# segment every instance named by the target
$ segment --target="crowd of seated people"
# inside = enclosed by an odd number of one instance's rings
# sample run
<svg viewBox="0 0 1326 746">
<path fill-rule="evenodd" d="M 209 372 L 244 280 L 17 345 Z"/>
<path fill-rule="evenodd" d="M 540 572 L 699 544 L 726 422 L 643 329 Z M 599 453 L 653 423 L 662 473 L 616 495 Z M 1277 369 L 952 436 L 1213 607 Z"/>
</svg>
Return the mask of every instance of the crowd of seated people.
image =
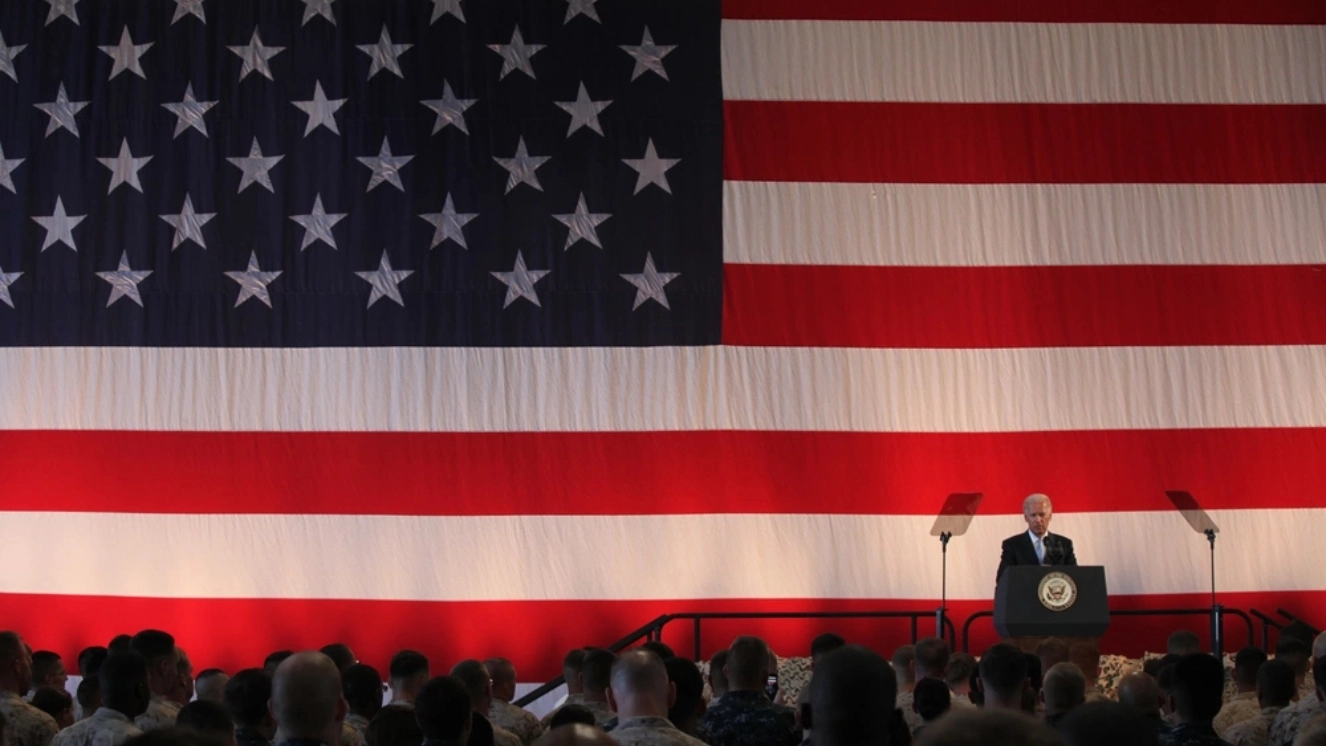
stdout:
<svg viewBox="0 0 1326 746">
<path fill-rule="evenodd" d="M 1221 660 L 1202 652 L 1196 634 L 1180 631 L 1169 637 L 1166 655 L 1121 678 L 1107 695 L 1098 688 L 1100 653 L 1093 645 L 1045 639 L 1032 653 L 1003 642 L 975 657 L 952 653 L 944 640 L 930 637 L 899 648 L 888 657 L 829 633 L 810 642 L 811 681 L 798 693 L 772 691 L 779 660 L 760 637 L 740 636 L 711 659 L 707 675 L 659 641 L 619 653 L 597 648 L 571 650 L 563 660 L 567 697 L 542 720 L 513 703 L 518 672 L 505 657 L 455 662 L 446 676 L 434 676 L 426 655 L 405 649 L 391 658 L 386 678 L 339 642 L 314 651 L 272 653 L 261 666 L 231 672 L 210 668 L 195 673 L 186 653 L 166 631 L 146 630 L 83 651 L 77 658 L 80 681 L 71 697 L 68 674 L 59 654 L 31 650 L 16 632 L 0 632 L 0 746 L 591 746 L 1026 746 L 1326 746 L 1326 632 L 1308 640 L 1283 634 L 1272 655 L 1252 647 L 1237 651 L 1229 677 Z"/>
</svg>

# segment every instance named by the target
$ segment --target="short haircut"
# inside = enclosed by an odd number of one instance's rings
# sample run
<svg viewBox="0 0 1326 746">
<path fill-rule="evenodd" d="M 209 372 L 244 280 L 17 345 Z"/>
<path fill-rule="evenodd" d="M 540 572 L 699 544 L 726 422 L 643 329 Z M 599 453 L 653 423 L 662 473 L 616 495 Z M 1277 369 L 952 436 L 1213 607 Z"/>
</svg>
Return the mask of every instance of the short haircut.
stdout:
<svg viewBox="0 0 1326 746">
<path fill-rule="evenodd" d="M 1046 511 L 1049 515 L 1053 513 L 1053 507 L 1052 502 L 1046 494 L 1034 493 L 1026 497 L 1023 502 L 1023 514 L 1027 515 L 1031 514 L 1035 505 L 1043 502 L 1046 506 Z"/>
<path fill-rule="evenodd" d="M 229 709 L 237 725 L 242 728 L 256 728 L 262 725 L 268 715 L 268 702 L 271 696 L 272 684 L 270 675 L 264 668 L 249 668 L 237 672 L 226 684 L 223 694 L 224 703 Z"/>
<path fill-rule="evenodd" d="M 207 700 L 194 700 L 183 706 L 177 714 L 176 727 L 189 729 L 203 734 L 215 736 L 227 741 L 234 735 L 235 723 L 229 710 L 224 705 Z"/>
<path fill-rule="evenodd" d="M 516 679 L 516 671 L 514 666 L 510 660 L 500 657 L 494 657 L 488 659 L 484 662 L 494 683 L 515 683 Z"/>
<path fill-rule="evenodd" d="M 1119 682 L 1116 693 L 1119 702 L 1145 715 L 1155 715 L 1159 710 L 1159 688 L 1156 678 L 1144 673 L 1135 673 L 1124 676 Z"/>
<path fill-rule="evenodd" d="M 1084 703 L 1087 683 L 1082 671 L 1072 662 L 1064 662 L 1053 665 L 1045 674 L 1042 687 L 1046 708 L 1061 712 L 1069 710 Z"/>
<path fill-rule="evenodd" d="M 550 719 L 549 724 L 550 730 L 566 725 L 579 723 L 591 726 L 598 726 L 594 713 L 584 706 L 577 704 L 571 704 L 559 708 Z"/>
<path fill-rule="evenodd" d="M 676 694 L 675 702 L 669 711 L 668 719 L 674 723 L 683 722 L 695 713 L 699 704 L 703 697 L 704 681 L 697 665 L 693 662 L 686 659 L 674 656 L 663 661 L 670 682 L 675 686 Z"/>
<path fill-rule="evenodd" d="M 1296 675 L 1304 675 L 1308 667 L 1310 655 L 1310 649 L 1309 645 L 1294 637 L 1287 638 L 1282 636 L 1275 649 L 1275 659 L 1289 662 L 1294 668 Z"/>
<path fill-rule="evenodd" d="M 669 688 L 667 671 L 661 658 L 650 651 L 641 649 L 629 652 L 618 658 L 611 667 L 611 684 L 615 696 L 621 696 L 628 693 L 655 696 L 666 700 Z"/>
<path fill-rule="evenodd" d="M 197 673 L 195 677 L 195 681 L 200 681 L 219 675 L 225 675 L 225 670 L 218 668 L 207 668 Z"/>
<path fill-rule="evenodd" d="M 575 648 L 567 652 L 563 659 L 563 673 L 578 676 L 581 672 L 586 652 L 585 648 Z"/>
<path fill-rule="evenodd" d="M 1010 644 L 1000 643 L 987 649 L 979 662 L 979 674 L 985 688 L 1004 695 L 1012 695 L 1021 691 L 1028 677 L 1028 663 L 1026 657 L 1022 651 Z"/>
<path fill-rule="evenodd" d="M 148 678 L 148 665 L 146 660 L 136 652 L 110 653 L 99 669 L 99 688 L 103 706 L 118 710 L 126 709 L 130 702 L 142 695 L 142 688 L 147 686 Z"/>
<path fill-rule="evenodd" d="M 131 650 L 132 636 L 125 634 L 121 634 L 112 638 L 107 645 L 108 653 L 123 652 L 128 652 Z"/>
<path fill-rule="evenodd" d="M 729 650 L 725 648 L 716 652 L 710 660 L 709 675 L 712 683 L 715 687 L 726 691 L 729 685 L 724 668 L 727 662 L 729 654 Z"/>
<path fill-rule="evenodd" d="M 974 656 L 964 652 L 958 652 L 951 655 L 945 680 L 951 689 L 955 689 L 969 682 L 972 674 L 976 669 L 977 664 Z"/>
<path fill-rule="evenodd" d="M 1131 746 L 1158 746 L 1158 732 L 1155 722 L 1141 712 L 1124 704 L 1104 701 L 1088 703 L 1071 711 L 1058 722 L 1057 729 L 1069 746 L 1117 746 L 1122 743 Z"/>
<path fill-rule="evenodd" d="M 101 698 L 99 678 L 99 674 L 95 676 L 88 676 L 81 679 L 76 689 L 76 697 L 80 707 L 84 713 L 91 714 L 99 706 Z"/>
<path fill-rule="evenodd" d="M 176 645 L 175 638 L 168 633 L 159 630 L 147 629 L 139 632 L 132 637 L 130 645 L 132 650 L 142 656 L 150 667 L 154 666 L 166 659 L 170 658 L 176 654 Z"/>
<path fill-rule="evenodd" d="M 926 675 L 937 677 L 944 675 L 949 662 L 950 650 L 948 643 L 939 637 L 930 637 L 919 640 L 914 646 L 915 666 L 919 678 L 924 671 Z"/>
<path fill-rule="evenodd" d="M 612 668 L 617 659 L 616 655 L 606 649 L 593 649 L 586 652 L 581 671 L 581 678 L 586 690 L 600 693 L 608 688 L 611 682 L 611 676 Z"/>
<path fill-rule="evenodd" d="M 1070 660 L 1086 678 L 1088 687 L 1095 685 L 1099 679 L 1100 671 L 1100 659 L 1101 655 L 1099 647 L 1093 643 L 1084 641 L 1073 644 L 1070 649 Z"/>
<path fill-rule="evenodd" d="M 422 687 L 415 702 L 415 711 L 418 723 L 424 737 L 431 740 L 450 741 L 460 740 L 471 717 L 472 698 L 468 685 L 454 676 L 434 677 Z"/>
<path fill-rule="evenodd" d="M 365 746 L 421 746 L 424 737 L 414 709 L 403 705 L 385 706 L 370 722 L 364 734 Z"/>
<path fill-rule="evenodd" d="M 1197 634 L 1189 630 L 1177 630 L 1170 635 L 1167 641 L 1167 654 L 1172 654 L 1184 656 L 1201 652 L 1201 644 Z"/>
<path fill-rule="evenodd" d="M 44 682 L 46 678 L 58 675 L 64 668 L 60 655 L 52 651 L 44 650 L 32 652 L 31 659 L 31 677 L 33 682 Z"/>
<path fill-rule="evenodd" d="M 0 632 L 0 663 L 7 663 L 22 659 L 25 649 L 22 639 L 16 632 L 10 631 Z"/>
<path fill-rule="evenodd" d="M 1174 666 L 1173 677 L 1170 692 L 1175 701 L 1175 709 L 1183 720 L 1194 723 L 1211 723 L 1223 705 L 1224 669 L 1220 661 L 1208 654 L 1196 653 L 1185 656 Z"/>
<path fill-rule="evenodd" d="M 371 718 L 382 707 L 383 689 L 383 682 L 377 670 L 368 664 L 356 663 L 343 671 L 342 676 L 343 693 L 352 713 Z"/>
<path fill-rule="evenodd" d="M 926 722 L 932 721 L 949 711 L 951 704 L 951 692 L 945 683 L 937 679 L 927 678 L 918 681 L 913 693 L 914 710 Z"/>
<path fill-rule="evenodd" d="M 330 658 L 339 670 L 343 671 L 357 662 L 356 658 L 349 646 L 344 643 L 338 642 L 324 646 L 319 651 Z"/>
<path fill-rule="evenodd" d="M 726 670 L 729 686 L 734 688 L 749 689 L 764 688 L 769 671 L 769 661 L 770 651 L 766 642 L 760 638 L 752 636 L 742 636 L 735 639 L 729 648 Z"/>
<path fill-rule="evenodd" d="M 1067 642 L 1059 638 L 1051 637 L 1043 640 L 1036 646 L 1035 655 L 1040 659 L 1043 669 L 1047 671 L 1056 664 L 1070 661 L 1070 648 Z"/>
<path fill-rule="evenodd" d="M 77 659 L 77 663 L 80 675 L 84 677 L 95 677 L 101 664 L 109 653 L 108 648 L 101 646 L 92 646 L 83 649 L 79 654 Z"/>
<path fill-rule="evenodd" d="M 1271 706 L 1283 707 L 1288 705 L 1297 692 L 1294 670 L 1291 664 L 1283 661 L 1274 660 L 1268 661 L 1259 668 L 1257 674 L 1257 685 L 1263 696 Z"/>
<path fill-rule="evenodd" d="M 1063 746 L 1063 742 L 1058 735 L 1045 724 L 1022 713 L 999 709 L 965 708 L 956 710 L 926 726 L 921 743 L 948 746 Z"/>
<path fill-rule="evenodd" d="M 648 650 L 658 656 L 660 659 L 665 660 L 676 657 L 675 651 L 669 646 L 661 641 L 652 640 L 644 643 L 640 646 L 643 649 Z"/>
<path fill-rule="evenodd" d="M 811 680 L 811 726 L 817 746 L 844 746 L 879 742 L 887 739 L 894 725 L 898 687 L 897 678 L 889 662 L 877 653 L 859 645 L 846 645 L 825 655 L 817 664 Z"/>
<path fill-rule="evenodd" d="M 422 653 L 407 649 L 398 652 L 392 656 L 389 666 L 389 676 L 392 681 L 401 681 L 422 675 L 426 676 L 429 672 L 429 661 Z"/>
<path fill-rule="evenodd" d="M 450 672 L 450 677 L 466 688 L 471 705 L 488 696 L 488 690 L 490 679 L 487 669 L 482 662 L 475 659 L 467 659 L 459 662 L 453 666 Z"/>
<path fill-rule="evenodd" d="M 65 690 L 43 685 L 34 692 L 30 704 L 36 708 L 58 720 L 60 714 L 73 708 L 73 699 Z"/>
<path fill-rule="evenodd" d="M 1258 680 L 1258 672 L 1262 665 L 1269 659 L 1266 653 L 1257 647 L 1245 647 L 1237 652 L 1234 658 L 1233 675 L 1235 681 L 1249 687 L 1255 686 Z"/>
<path fill-rule="evenodd" d="M 339 671 L 328 657 L 316 651 L 298 653 L 280 665 L 273 677 L 270 710 L 282 733 L 293 739 L 314 737 L 335 723 L 335 715 L 342 698 L 342 685 Z"/>
<path fill-rule="evenodd" d="M 891 663 L 900 682 L 909 682 L 914 680 L 914 673 L 912 669 L 915 661 L 915 645 L 908 644 L 897 647 L 894 652 L 891 659 Z"/>
<path fill-rule="evenodd" d="M 270 653 L 264 660 L 263 668 L 270 674 L 274 673 L 277 667 L 288 658 L 295 654 L 290 650 L 280 650 Z"/>
<path fill-rule="evenodd" d="M 810 646 L 810 653 L 812 660 L 817 660 L 825 654 L 846 645 L 845 639 L 841 636 L 835 633 L 823 633 L 813 639 Z"/>
</svg>

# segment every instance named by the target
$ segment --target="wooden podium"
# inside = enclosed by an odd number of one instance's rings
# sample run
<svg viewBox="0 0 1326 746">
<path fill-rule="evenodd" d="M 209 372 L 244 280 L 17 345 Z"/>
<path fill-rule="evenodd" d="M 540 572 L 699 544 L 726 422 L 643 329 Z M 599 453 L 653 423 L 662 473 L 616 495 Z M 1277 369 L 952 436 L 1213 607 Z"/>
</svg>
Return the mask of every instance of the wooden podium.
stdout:
<svg viewBox="0 0 1326 746">
<path fill-rule="evenodd" d="M 1104 568 L 1097 566 L 1015 566 L 1007 568 L 998 582 L 995 595 L 994 624 L 1000 635 L 1027 652 L 1033 652 L 1040 642 L 1049 637 L 1061 638 L 1070 645 L 1081 640 L 1097 644 L 1110 623 L 1107 588 Z"/>
</svg>

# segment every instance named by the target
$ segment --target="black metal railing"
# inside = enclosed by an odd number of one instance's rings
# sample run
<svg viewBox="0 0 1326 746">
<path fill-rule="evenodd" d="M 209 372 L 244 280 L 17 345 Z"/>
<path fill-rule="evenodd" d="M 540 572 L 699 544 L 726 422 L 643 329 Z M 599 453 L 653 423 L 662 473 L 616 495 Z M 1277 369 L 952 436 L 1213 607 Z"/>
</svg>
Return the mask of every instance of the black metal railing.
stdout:
<svg viewBox="0 0 1326 746">
<path fill-rule="evenodd" d="M 1110 610 L 1111 617 L 1122 616 L 1198 616 L 1211 617 L 1213 610 L 1209 607 L 1191 608 Z M 969 652 L 970 638 L 970 628 L 975 621 L 982 618 L 990 618 L 994 616 L 993 609 L 973 613 L 965 622 L 962 629 L 962 645 L 961 649 L 965 652 Z M 1252 646 L 1255 640 L 1252 618 L 1242 610 L 1222 607 L 1221 611 L 1222 615 L 1229 615 L 1241 619 L 1247 627 L 1247 645 Z"/>
<path fill-rule="evenodd" d="M 1273 618 L 1254 608 L 1250 608 L 1249 613 L 1259 621 L 1261 622 L 1261 647 L 1263 651 L 1271 652 L 1270 639 L 1270 629 L 1282 630 L 1284 625 L 1277 621 Z"/>
<path fill-rule="evenodd" d="M 658 632 L 668 619 L 670 615 L 663 615 L 649 622 L 620 639 L 605 648 L 613 652 L 620 652 L 642 638 L 657 639 Z M 565 683 L 565 677 L 560 675 L 517 699 L 513 704 L 519 707 L 524 707 L 558 688 Z"/>
</svg>

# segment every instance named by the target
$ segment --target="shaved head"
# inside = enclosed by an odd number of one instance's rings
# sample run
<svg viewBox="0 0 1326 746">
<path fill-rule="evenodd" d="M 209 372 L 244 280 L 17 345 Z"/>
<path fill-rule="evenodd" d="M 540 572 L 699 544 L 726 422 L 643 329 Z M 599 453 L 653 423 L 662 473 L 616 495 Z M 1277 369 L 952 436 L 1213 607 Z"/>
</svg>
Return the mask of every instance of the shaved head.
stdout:
<svg viewBox="0 0 1326 746">
<path fill-rule="evenodd" d="M 20 635 L 11 631 L 0 632 L 0 691 L 12 691 L 23 697 L 31 687 L 31 655 Z"/>
<path fill-rule="evenodd" d="M 641 649 L 623 653 L 612 666 L 609 690 L 609 702 L 621 718 L 636 717 L 666 717 L 674 699 L 673 688 L 670 684 L 666 667 L 662 659 L 651 651 Z"/>
<path fill-rule="evenodd" d="M 278 667 L 273 678 L 270 708 L 278 727 L 278 742 L 295 738 L 317 738 L 333 744 L 340 734 L 340 723 L 344 718 L 346 709 L 342 693 L 342 683 L 339 670 L 331 658 L 319 652 L 309 651 L 295 654 L 283 661 Z"/>
<path fill-rule="evenodd" d="M 492 697 L 508 702 L 515 698 L 515 688 L 517 679 L 516 670 L 510 660 L 500 657 L 495 657 L 484 661 L 492 681 Z"/>
<path fill-rule="evenodd" d="M 848 645 L 836 649 L 822 657 L 816 665 L 810 684 L 810 727 L 813 731 L 815 746 L 852 746 L 879 742 L 880 737 L 891 732 L 897 723 L 895 704 L 898 690 L 897 678 L 889 662 L 875 652 L 858 645 Z"/>
<path fill-rule="evenodd" d="M 1160 692 L 1157 680 L 1153 677 L 1144 673 L 1135 673 L 1125 676 L 1120 682 L 1117 689 L 1118 701 L 1144 715 L 1151 716 L 1159 716 L 1160 710 Z"/>
</svg>

